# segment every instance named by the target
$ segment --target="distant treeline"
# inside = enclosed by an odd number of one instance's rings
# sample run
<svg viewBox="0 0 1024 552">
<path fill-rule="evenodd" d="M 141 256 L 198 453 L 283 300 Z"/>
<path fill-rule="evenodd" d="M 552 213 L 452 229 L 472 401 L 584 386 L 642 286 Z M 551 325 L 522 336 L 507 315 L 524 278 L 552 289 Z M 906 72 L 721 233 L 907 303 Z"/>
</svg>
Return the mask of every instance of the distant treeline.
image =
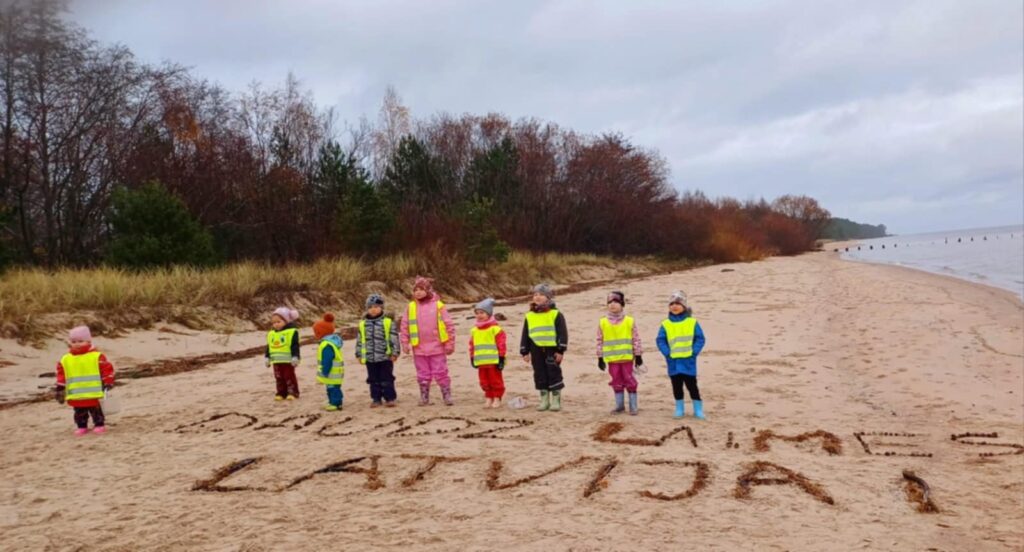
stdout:
<svg viewBox="0 0 1024 552">
<path fill-rule="evenodd" d="M 880 238 L 888 236 L 885 224 L 874 225 L 859 223 L 843 218 L 833 218 L 828 221 L 821 238 L 839 240 Z"/>
<path fill-rule="evenodd" d="M 320 107 L 292 75 L 277 89 L 254 84 L 243 92 L 230 92 L 175 65 L 141 64 L 126 47 L 99 44 L 62 17 L 64 3 L 58 0 L 16 1 L 0 3 L 0 255 L 15 263 L 50 267 L 107 263 L 131 266 L 181 264 L 208 265 L 231 260 L 302 261 L 345 254 L 371 258 L 404 251 L 428 251 L 480 263 L 504 259 L 511 249 L 625 255 L 656 255 L 725 261 L 754 259 L 771 254 L 794 254 L 811 249 L 831 216 L 812 197 L 786 196 L 771 200 L 710 199 L 701 192 L 678 193 L 670 183 L 667 163 L 657 152 L 637 146 L 619 134 L 586 135 L 535 119 L 511 120 L 501 114 L 414 117 L 390 88 L 375 121 L 363 119 L 340 130 L 331 109 Z"/>
</svg>

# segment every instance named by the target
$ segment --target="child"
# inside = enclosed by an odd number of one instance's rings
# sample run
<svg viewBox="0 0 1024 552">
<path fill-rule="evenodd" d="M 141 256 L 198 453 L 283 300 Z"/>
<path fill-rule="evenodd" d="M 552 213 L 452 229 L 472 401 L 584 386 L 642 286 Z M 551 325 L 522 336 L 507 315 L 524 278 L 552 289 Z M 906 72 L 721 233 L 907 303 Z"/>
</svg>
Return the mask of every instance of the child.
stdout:
<svg viewBox="0 0 1024 552">
<path fill-rule="evenodd" d="M 702 402 L 697 384 L 697 359 L 706 341 L 701 327 L 692 316 L 692 310 L 688 305 L 686 295 L 681 291 L 674 291 L 670 298 L 668 318 L 662 322 L 656 342 L 660 351 L 665 357 L 672 384 L 675 401 L 675 418 L 682 418 L 685 414 L 683 388 L 684 384 L 689 392 L 693 404 L 695 416 L 699 419 L 705 419 Z"/>
<path fill-rule="evenodd" d="M 477 369 L 481 387 L 485 394 L 485 408 L 500 408 L 505 389 L 502 373 L 505 364 L 506 348 L 506 335 L 493 316 L 495 302 L 493 298 L 486 298 L 474 307 L 474 313 L 476 317 L 476 323 L 471 332 L 471 338 L 469 342 L 469 352 L 472 365 Z"/>
<path fill-rule="evenodd" d="M 325 411 L 337 411 L 342 409 L 343 397 L 342 386 L 344 382 L 344 362 L 341 349 L 343 345 L 342 337 L 335 332 L 334 321 L 334 315 L 330 313 L 325 313 L 322 319 L 313 324 L 313 331 L 316 338 L 320 340 L 317 358 L 317 381 L 326 386 L 328 402 L 324 406 Z"/>
<path fill-rule="evenodd" d="M 525 361 L 533 365 L 535 387 L 540 393 L 540 404 L 537 411 L 561 411 L 561 391 L 565 386 L 560 365 L 568 344 L 568 333 L 565 318 L 556 308 L 553 300 L 554 292 L 548 284 L 539 284 L 533 288 L 533 296 L 529 311 L 526 315 L 520 346 L 520 353 Z"/>
<path fill-rule="evenodd" d="M 413 288 L 413 299 L 408 305 L 406 316 L 401 320 L 400 337 L 403 354 L 413 354 L 420 391 L 420 406 L 431 405 L 429 398 L 431 380 L 436 381 L 441 390 L 444 402 L 447 406 L 452 406 L 451 385 L 446 356 L 454 353 L 455 329 L 452 319 L 440 298 L 433 290 L 433 280 L 417 275 Z"/>
<path fill-rule="evenodd" d="M 607 297 L 608 314 L 600 320 L 597 332 L 597 344 L 598 366 L 601 371 L 607 369 L 611 377 L 610 385 L 614 390 L 616 406 L 612 413 L 617 414 L 625 411 L 624 400 L 624 389 L 629 395 L 629 415 L 638 415 L 637 381 L 634 375 L 634 361 L 637 367 L 643 366 L 641 343 L 638 329 L 632 317 L 623 315 L 625 300 L 622 291 L 612 291 Z"/>
<path fill-rule="evenodd" d="M 371 408 L 379 407 L 383 403 L 387 407 L 394 407 L 397 397 L 394 382 L 394 363 L 397 359 L 400 348 L 398 326 L 394 324 L 392 319 L 383 315 L 384 301 L 383 297 L 375 293 L 369 296 L 365 303 L 367 311 L 364 319 L 360 321 L 355 353 L 358 360 L 367 366 L 367 377 L 372 401 Z"/>
<path fill-rule="evenodd" d="M 114 368 L 104 355 L 93 348 L 90 329 L 86 326 L 79 326 L 70 330 L 68 338 L 69 352 L 62 357 L 56 368 L 56 384 L 55 393 L 57 401 L 62 404 L 66 401 L 74 410 L 74 420 L 77 428 L 73 434 L 83 437 L 88 431 L 88 419 L 92 417 L 95 434 L 105 434 L 105 419 L 100 401 L 114 383 Z"/>
<path fill-rule="evenodd" d="M 267 335 L 266 365 L 273 368 L 276 385 L 275 401 L 294 400 L 299 397 L 299 390 L 295 372 L 300 360 L 300 340 L 295 322 L 299 317 L 298 311 L 284 307 L 280 307 L 273 312 L 271 319 L 272 328 Z"/>
</svg>

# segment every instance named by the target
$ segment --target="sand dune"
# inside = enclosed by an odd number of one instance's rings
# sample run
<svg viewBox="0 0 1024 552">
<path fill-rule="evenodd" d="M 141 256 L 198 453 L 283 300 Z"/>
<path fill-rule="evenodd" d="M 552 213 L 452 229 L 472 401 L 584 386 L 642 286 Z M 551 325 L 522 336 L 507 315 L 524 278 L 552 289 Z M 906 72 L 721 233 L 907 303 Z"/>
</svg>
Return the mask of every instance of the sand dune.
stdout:
<svg viewBox="0 0 1024 552">
<path fill-rule="evenodd" d="M 640 416 L 612 416 L 607 376 L 595 368 L 592 336 L 603 309 L 604 289 L 556 297 L 571 330 L 563 413 L 486 409 L 463 346 L 451 362 L 457 405 L 420 408 L 414 404 L 414 370 L 408 357 L 398 361 L 399 408 L 370 410 L 363 369 L 349 359 L 344 412 L 321 413 L 322 396 L 312 374 L 313 345 L 304 348 L 303 397 L 295 403 L 274 403 L 272 376 L 259 359 L 242 359 L 185 373 L 130 381 L 119 390 L 125 409 L 109 420 L 109 435 L 73 438 L 70 410 L 51 402 L 17 406 L 0 413 L 5 442 L 0 452 L 0 547 L 4 550 L 270 550 L 379 548 L 496 550 L 1021 550 L 1024 538 L 1024 402 L 1024 308 L 1011 293 L 898 268 L 845 262 L 828 252 L 747 264 L 711 267 L 627 283 L 622 287 L 643 334 L 650 371 L 640 382 Z M 671 419 L 671 390 L 653 342 L 669 290 L 685 288 L 709 339 L 699 373 L 709 421 Z M 154 359 L 238 350 L 261 344 L 262 333 L 181 335 L 150 330 L 96 343 L 120 366 Z M 0 375 L 5 400 L 35 394 L 63 350 L 58 342 L 42 352 L 3 341 Z M 516 358 L 505 371 L 509 392 L 536 402 L 529 368 Z M 524 304 L 500 308 L 511 343 L 518 343 Z M 921 498 L 920 485 L 903 478 L 906 469 L 925 482 L 938 513 L 920 513 L 911 497 Z M 465 312 L 458 314 L 461 343 L 470 324 Z"/>
</svg>

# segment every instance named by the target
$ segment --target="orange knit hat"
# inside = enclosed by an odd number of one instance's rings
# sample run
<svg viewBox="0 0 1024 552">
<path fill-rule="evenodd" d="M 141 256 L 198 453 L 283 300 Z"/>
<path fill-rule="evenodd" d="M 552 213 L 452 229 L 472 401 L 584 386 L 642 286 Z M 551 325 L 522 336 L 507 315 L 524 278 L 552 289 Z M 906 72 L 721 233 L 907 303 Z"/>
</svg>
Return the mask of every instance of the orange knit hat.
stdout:
<svg viewBox="0 0 1024 552">
<path fill-rule="evenodd" d="M 316 338 L 320 339 L 330 334 L 335 333 L 335 327 L 333 323 L 335 319 L 334 315 L 331 313 L 325 313 L 322 319 L 313 324 L 313 331 Z"/>
</svg>

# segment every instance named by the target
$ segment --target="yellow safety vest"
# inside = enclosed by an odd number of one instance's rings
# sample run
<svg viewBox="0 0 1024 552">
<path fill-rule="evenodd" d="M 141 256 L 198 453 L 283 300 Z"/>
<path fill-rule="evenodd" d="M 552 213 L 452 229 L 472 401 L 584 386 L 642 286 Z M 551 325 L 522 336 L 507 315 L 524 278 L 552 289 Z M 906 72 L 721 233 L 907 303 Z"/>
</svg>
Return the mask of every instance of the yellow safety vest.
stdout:
<svg viewBox="0 0 1024 552">
<path fill-rule="evenodd" d="M 557 338 L 555 322 L 559 312 L 555 309 L 551 309 L 542 313 L 538 313 L 531 310 L 526 315 L 528 334 L 531 340 L 539 347 L 553 347 L 557 346 L 556 338 Z"/>
<path fill-rule="evenodd" d="M 407 320 L 408 324 L 410 343 L 411 346 L 418 346 L 419 342 L 418 326 L 417 321 L 417 305 L 415 300 L 409 303 Z M 436 310 L 438 331 L 441 342 L 445 343 L 449 340 L 446 326 L 442 320 L 441 311 L 445 305 L 442 301 L 438 300 Z"/>
<path fill-rule="evenodd" d="M 61 360 L 65 378 L 65 400 L 100 399 L 104 397 L 103 387 L 99 361 L 101 354 L 98 350 L 79 355 L 65 354 Z"/>
<path fill-rule="evenodd" d="M 366 320 L 361 320 L 359 323 L 359 330 L 361 342 L 361 354 L 359 358 L 360 363 L 365 363 L 367 356 Z M 390 357 L 392 352 L 390 335 L 392 324 L 392 319 L 388 317 L 384 317 L 383 321 L 385 341 L 386 341 L 386 354 Z M 412 326 L 410 322 L 410 336 L 412 331 Z"/>
<path fill-rule="evenodd" d="M 317 374 L 316 378 L 319 383 L 327 385 L 342 385 L 344 382 L 344 362 L 340 348 L 332 342 L 327 340 L 321 342 L 318 349 L 317 364 Z M 326 377 L 322 375 L 323 357 L 323 352 L 328 347 L 332 348 L 334 353 L 334 359 L 330 371 Z"/>
<path fill-rule="evenodd" d="M 267 340 L 269 351 L 269 359 L 272 364 L 290 364 L 292 359 L 291 345 L 297 334 L 297 328 L 288 328 L 280 331 L 272 330 L 268 332 Z"/>
<path fill-rule="evenodd" d="M 697 320 L 691 316 L 679 322 L 673 322 L 670 320 L 663 321 L 662 326 L 665 330 L 667 340 L 670 350 L 670 358 L 690 358 L 693 354 L 692 346 Z"/>
<path fill-rule="evenodd" d="M 480 329 L 475 326 L 471 331 L 473 346 L 472 362 L 475 367 L 495 365 L 499 364 L 499 353 L 496 341 L 496 337 L 502 330 L 497 324 L 484 329 Z"/>
<path fill-rule="evenodd" d="M 602 355 L 606 363 L 632 361 L 634 356 L 632 334 L 634 319 L 629 316 L 625 316 L 622 322 L 616 325 L 612 324 L 606 317 L 600 319 L 600 328 L 602 332 Z"/>
</svg>

